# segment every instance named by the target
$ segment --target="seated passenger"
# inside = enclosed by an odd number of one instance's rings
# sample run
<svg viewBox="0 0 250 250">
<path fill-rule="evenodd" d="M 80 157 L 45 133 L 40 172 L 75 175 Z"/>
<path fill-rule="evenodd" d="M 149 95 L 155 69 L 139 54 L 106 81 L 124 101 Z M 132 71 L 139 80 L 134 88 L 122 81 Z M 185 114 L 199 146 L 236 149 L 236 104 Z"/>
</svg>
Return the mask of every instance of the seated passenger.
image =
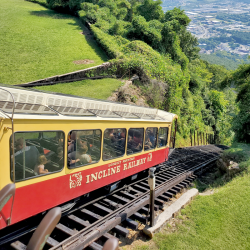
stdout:
<svg viewBox="0 0 250 250">
<path fill-rule="evenodd" d="M 156 135 L 151 129 L 149 133 L 149 138 L 152 144 L 152 146 L 155 146 L 156 136 Z"/>
<path fill-rule="evenodd" d="M 43 168 L 45 167 L 44 165 L 48 163 L 46 162 L 48 162 L 46 157 L 44 155 L 40 155 L 38 159 L 38 163 L 34 169 L 34 171 L 37 175 L 49 173 L 48 169 Z"/>
<path fill-rule="evenodd" d="M 149 137 L 146 136 L 144 148 L 144 150 L 147 150 L 153 148 L 152 142 L 151 142 Z"/>
<path fill-rule="evenodd" d="M 80 162 L 80 159 L 76 157 L 76 151 L 74 151 L 68 154 L 68 166 L 71 167 L 75 167 L 77 162 Z"/>
<path fill-rule="evenodd" d="M 70 140 L 68 140 L 68 153 L 74 152 L 76 149 L 77 131 L 76 133 L 76 131 L 72 131 L 72 133 L 70 135 Z"/>
<path fill-rule="evenodd" d="M 131 151 L 136 152 L 140 151 L 142 146 L 141 143 L 136 142 L 131 135 L 130 137 L 129 135 L 127 146 L 127 148 L 133 150 Z"/>
<path fill-rule="evenodd" d="M 17 164 L 17 166 L 22 166 L 22 168 L 24 167 L 23 164 L 26 165 L 24 166 L 33 170 L 37 164 L 39 155 L 39 152 L 35 146 L 26 146 L 25 142 L 23 138 L 20 138 L 16 140 L 15 145 L 16 150 L 15 155 L 15 161 Z"/>
<path fill-rule="evenodd" d="M 58 147 L 57 149 L 57 153 L 56 153 L 52 156 L 50 160 L 55 163 L 57 163 L 60 167 L 64 165 L 64 160 L 63 147 Z"/>
<path fill-rule="evenodd" d="M 111 129 L 109 134 L 109 138 L 111 142 L 111 143 L 115 143 L 116 141 L 116 139 L 115 134 L 113 129 Z"/>
<path fill-rule="evenodd" d="M 120 134 L 119 143 L 120 146 L 125 148 L 125 140 L 126 142 L 125 137 L 125 133 L 123 132 Z"/>
<path fill-rule="evenodd" d="M 87 155 L 88 148 L 85 144 L 83 147 L 79 148 L 79 157 L 81 164 L 85 164 L 93 162 L 92 161 L 92 159 L 90 155 L 88 153 Z"/>
</svg>

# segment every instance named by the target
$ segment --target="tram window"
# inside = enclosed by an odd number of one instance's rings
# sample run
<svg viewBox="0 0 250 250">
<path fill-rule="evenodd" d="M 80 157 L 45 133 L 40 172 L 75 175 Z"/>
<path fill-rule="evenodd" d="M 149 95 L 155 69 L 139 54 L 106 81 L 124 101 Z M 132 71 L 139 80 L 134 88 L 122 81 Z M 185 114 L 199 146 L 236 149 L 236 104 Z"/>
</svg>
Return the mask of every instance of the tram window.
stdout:
<svg viewBox="0 0 250 250">
<path fill-rule="evenodd" d="M 146 129 L 145 138 L 144 146 L 144 150 L 150 150 L 155 148 L 156 147 L 157 137 L 157 130 L 159 129 L 152 127 L 150 127 Z"/>
<path fill-rule="evenodd" d="M 143 141 L 144 129 L 142 128 L 130 128 L 128 132 L 127 152 L 128 155 L 131 154 L 137 153 L 142 151 L 143 145 Z"/>
<path fill-rule="evenodd" d="M 16 132 L 14 135 L 14 143 L 15 171 L 15 179 L 17 182 L 23 180 L 40 176 L 40 175 L 49 174 L 55 172 L 61 171 L 64 166 L 64 155 L 63 151 L 64 145 L 64 133 L 60 131 L 53 131 L 47 132 L 41 131 L 39 132 Z M 12 153 L 12 137 L 10 140 L 10 149 L 11 155 Z M 13 155 L 11 157 L 11 169 L 12 167 L 12 163 Z M 10 178 L 14 179 L 13 178 L 12 173 Z"/>
<path fill-rule="evenodd" d="M 92 164 L 97 162 L 100 160 L 101 148 L 101 130 L 97 129 L 95 130 L 74 130 L 69 133 L 68 138 L 68 167 L 71 168 L 81 167 L 82 166 Z"/>
<path fill-rule="evenodd" d="M 103 160 L 108 160 L 123 156 L 125 152 L 126 133 L 126 129 L 122 128 L 120 129 L 106 129 L 104 133 L 103 152 Z"/>
<path fill-rule="evenodd" d="M 163 147 L 167 145 L 168 133 L 168 127 L 161 127 L 160 129 L 159 127 L 158 140 L 158 145 L 157 143 L 158 148 Z"/>
</svg>

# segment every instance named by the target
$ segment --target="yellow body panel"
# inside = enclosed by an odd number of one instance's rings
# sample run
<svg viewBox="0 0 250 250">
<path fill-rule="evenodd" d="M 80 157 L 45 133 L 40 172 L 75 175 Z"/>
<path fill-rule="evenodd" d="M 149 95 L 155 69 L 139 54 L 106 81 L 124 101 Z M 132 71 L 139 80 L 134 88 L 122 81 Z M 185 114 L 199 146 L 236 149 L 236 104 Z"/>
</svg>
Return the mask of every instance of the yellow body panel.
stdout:
<svg viewBox="0 0 250 250">
<path fill-rule="evenodd" d="M 64 168 L 59 172 L 41 176 L 35 178 L 29 179 L 16 183 L 16 188 L 21 187 L 57 177 L 76 172 L 86 169 L 94 168 L 101 165 L 107 164 L 114 161 L 126 159 L 131 157 L 131 155 L 126 155 L 126 154 L 122 157 L 106 161 L 102 161 L 102 154 L 99 162 L 85 166 L 72 169 L 67 168 L 67 142 L 68 133 L 72 130 L 102 129 L 102 143 L 103 141 L 103 136 L 105 129 L 110 128 L 126 128 L 128 133 L 129 128 L 144 128 L 144 132 L 147 127 L 169 127 L 168 140 L 168 147 L 169 145 L 170 136 L 171 128 L 171 123 L 164 122 L 146 121 L 110 120 L 105 120 L 101 121 L 95 120 L 78 121 L 62 120 L 52 120 L 54 119 L 47 120 L 23 119 L 19 119 L 14 121 L 14 132 L 37 131 L 63 131 L 65 135 L 64 156 Z M 0 157 L 1 161 L 0 170 L 0 190 L 6 185 L 12 182 L 10 178 L 10 138 L 12 133 L 11 129 L 5 129 L 12 126 L 11 125 L 10 119 L 2 119 L 0 123 Z M 147 151 L 147 152 L 159 150 L 157 147 L 155 149 Z M 141 154 L 144 151 L 132 155 L 135 156 Z M 127 135 L 126 138 L 127 141 Z"/>
</svg>

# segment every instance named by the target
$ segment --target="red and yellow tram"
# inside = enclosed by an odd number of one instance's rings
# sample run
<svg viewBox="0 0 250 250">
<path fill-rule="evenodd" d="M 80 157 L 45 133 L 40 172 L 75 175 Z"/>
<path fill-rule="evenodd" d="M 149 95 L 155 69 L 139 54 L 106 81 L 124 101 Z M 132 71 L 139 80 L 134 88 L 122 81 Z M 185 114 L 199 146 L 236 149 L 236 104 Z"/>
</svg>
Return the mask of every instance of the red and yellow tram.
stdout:
<svg viewBox="0 0 250 250">
<path fill-rule="evenodd" d="M 0 230 L 8 226 L 84 195 L 102 187 L 109 187 L 110 191 L 117 187 L 119 181 L 125 178 L 136 178 L 138 173 L 167 160 L 172 141 L 170 134 L 173 122 L 177 117 L 176 115 L 156 109 L 90 99 L 58 94 L 52 94 L 31 90 L 27 90 L 10 87 L 0 87 L 0 153 L 1 157 L 0 174 Z"/>
</svg>

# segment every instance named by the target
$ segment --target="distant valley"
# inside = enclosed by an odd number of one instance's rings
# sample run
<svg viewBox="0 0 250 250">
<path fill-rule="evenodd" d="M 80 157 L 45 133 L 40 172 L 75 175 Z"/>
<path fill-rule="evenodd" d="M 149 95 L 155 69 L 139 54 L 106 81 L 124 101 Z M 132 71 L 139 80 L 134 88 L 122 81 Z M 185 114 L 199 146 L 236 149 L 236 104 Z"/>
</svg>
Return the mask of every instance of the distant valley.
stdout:
<svg viewBox="0 0 250 250">
<path fill-rule="evenodd" d="M 192 21 L 187 29 L 199 39 L 201 51 L 200 52 L 202 58 L 214 63 L 225 65 L 228 69 L 235 69 L 238 65 L 244 61 L 249 63 L 248 57 L 250 53 L 250 4 L 249 0 L 235 1 L 229 1 L 207 0 L 201 1 L 193 0 L 171 1 L 164 0 L 162 4 L 164 11 L 180 6 L 186 13 Z"/>
</svg>

